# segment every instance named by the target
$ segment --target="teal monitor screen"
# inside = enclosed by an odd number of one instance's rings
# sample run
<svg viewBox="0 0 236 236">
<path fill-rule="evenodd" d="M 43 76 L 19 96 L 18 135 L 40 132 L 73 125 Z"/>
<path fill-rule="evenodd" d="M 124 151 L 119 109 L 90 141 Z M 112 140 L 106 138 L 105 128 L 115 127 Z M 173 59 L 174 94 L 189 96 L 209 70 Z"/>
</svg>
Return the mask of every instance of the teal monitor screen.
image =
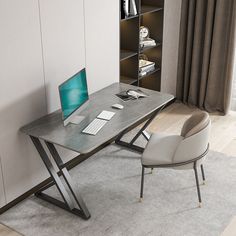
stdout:
<svg viewBox="0 0 236 236">
<path fill-rule="evenodd" d="M 88 93 L 86 77 L 86 73 L 85 69 L 83 69 L 59 86 L 59 91 L 61 103 L 63 117 L 64 121 L 67 118 L 88 100 Z"/>
</svg>

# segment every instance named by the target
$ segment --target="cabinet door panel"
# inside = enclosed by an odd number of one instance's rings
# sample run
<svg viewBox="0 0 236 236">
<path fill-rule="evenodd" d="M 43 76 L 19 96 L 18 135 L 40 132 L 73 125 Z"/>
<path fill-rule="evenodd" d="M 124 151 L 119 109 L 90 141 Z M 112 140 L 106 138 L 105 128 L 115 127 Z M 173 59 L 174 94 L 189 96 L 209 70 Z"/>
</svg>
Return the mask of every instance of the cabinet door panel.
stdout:
<svg viewBox="0 0 236 236">
<path fill-rule="evenodd" d="M 48 176 L 29 138 L 20 132 L 19 128 L 25 124 L 45 114 L 46 114 L 46 106 L 44 82 L 42 58 L 42 54 L 40 30 L 38 0 L 2 0 L 0 3 L 0 52 L 0 77 L 1 81 L 0 92 L 0 151 L 2 159 L 2 167 L 4 179 L 7 203 L 11 201 L 25 192 L 40 182 Z"/>
</svg>

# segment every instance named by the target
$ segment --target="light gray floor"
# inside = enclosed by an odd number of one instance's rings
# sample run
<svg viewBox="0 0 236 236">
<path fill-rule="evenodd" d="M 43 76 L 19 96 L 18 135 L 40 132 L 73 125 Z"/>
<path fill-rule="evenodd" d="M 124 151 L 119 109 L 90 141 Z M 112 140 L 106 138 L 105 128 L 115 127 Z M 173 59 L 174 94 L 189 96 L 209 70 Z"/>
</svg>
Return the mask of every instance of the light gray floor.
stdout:
<svg viewBox="0 0 236 236">
<path fill-rule="evenodd" d="M 205 164 L 207 185 L 201 186 L 203 205 L 201 209 L 197 208 L 198 202 L 193 171 L 155 170 L 152 175 L 147 173 L 145 177 L 144 199 L 143 203 L 138 203 L 141 170 L 140 155 L 120 148 L 115 145 L 111 145 L 72 170 L 71 174 L 78 184 L 82 196 L 86 202 L 92 216 L 90 220 L 85 221 L 65 211 L 44 202 L 32 196 L 0 216 L 0 221 L 26 235 L 42 236 L 65 235 L 86 235 L 90 236 L 111 235 L 132 235 L 179 236 L 188 235 L 215 236 L 220 234 L 228 224 L 230 220 L 236 213 L 236 157 L 231 157 L 215 152 L 210 152 Z M 49 192 L 55 195 L 56 191 L 53 187 Z"/>
</svg>

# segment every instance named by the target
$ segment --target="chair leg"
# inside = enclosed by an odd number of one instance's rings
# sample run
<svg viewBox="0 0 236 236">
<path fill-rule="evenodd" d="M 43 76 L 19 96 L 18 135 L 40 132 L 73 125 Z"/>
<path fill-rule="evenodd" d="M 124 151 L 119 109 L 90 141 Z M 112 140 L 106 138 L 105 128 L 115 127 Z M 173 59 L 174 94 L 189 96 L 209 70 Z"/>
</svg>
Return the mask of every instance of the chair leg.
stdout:
<svg viewBox="0 0 236 236">
<path fill-rule="evenodd" d="M 151 168 L 151 175 L 153 173 L 153 169 L 155 168 Z"/>
<path fill-rule="evenodd" d="M 197 167 L 196 166 L 196 162 L 194 162 L 194 169 L 196 182 L 198 197 L 199 203 L 199 207 L 201 207 L 201 202 L 202 204 L 200 189 L 198 177 Z"/>
<path fill-rule="evenodd" d="M 143 194 L 144 180 L 144 174 L 145 170 L 144 166 L 142 166 L 142 170 L 141 183 L 140 197 L 140 201 L 141 203 L 143 198 Z"/>
<path fill-rule="evenodd" d="M 205 184 L 205 175 L 203 165 L 201 163 L 201 167 L 200 165 L 201 169 L 202 176 L 204 186 Z"/>
</svg>

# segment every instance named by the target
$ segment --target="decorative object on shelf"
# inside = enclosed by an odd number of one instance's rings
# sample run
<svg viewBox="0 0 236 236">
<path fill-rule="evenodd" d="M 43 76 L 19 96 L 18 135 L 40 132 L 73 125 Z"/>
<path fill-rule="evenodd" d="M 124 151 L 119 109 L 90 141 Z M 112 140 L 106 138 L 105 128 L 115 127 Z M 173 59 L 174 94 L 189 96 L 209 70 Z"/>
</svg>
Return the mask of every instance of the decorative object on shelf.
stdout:
<svg viewBox="0 0 236 236">
<path fill-rule="evenodd" d="M 150 38 L 150 32 L 148 28 L 144 26 L 140 26 L 140 48 L 141 50 L 145 48 L 146 47 L 156 46 L 156 44 L 155 40 Z"/>
<path fill-rule="evenodd" d="M 130 15 L 133 16 L 137 15 L 137 10 L 135 0 L 130 0 Z"/>
<path fill-rule="evenodd" d="M 123 0 L 120 2 L 123 2 L 123 6 L 121 6 L 121 18 L 126 18 L 130 16 L 134 16 L 138 14 L 137 12 L 137 8 L 136 5 L 135 0 Z"/>
<path fill-rule="evenodd" d="M 146 75 L 151 72 L 155 70 L 155 62 L 149 61 L 147 56 L 144 54 L 140 54 L 139 59 L 139 76 L 141 76 L 141 77 Z"/>
<path fill-rule="evenodd" d="M 124 19 L 126 15 L 125 16 L 124 5 L 124 0 L 121 0 L 120 3 L 120 18 L 123 19 Z"/>
</svg>

